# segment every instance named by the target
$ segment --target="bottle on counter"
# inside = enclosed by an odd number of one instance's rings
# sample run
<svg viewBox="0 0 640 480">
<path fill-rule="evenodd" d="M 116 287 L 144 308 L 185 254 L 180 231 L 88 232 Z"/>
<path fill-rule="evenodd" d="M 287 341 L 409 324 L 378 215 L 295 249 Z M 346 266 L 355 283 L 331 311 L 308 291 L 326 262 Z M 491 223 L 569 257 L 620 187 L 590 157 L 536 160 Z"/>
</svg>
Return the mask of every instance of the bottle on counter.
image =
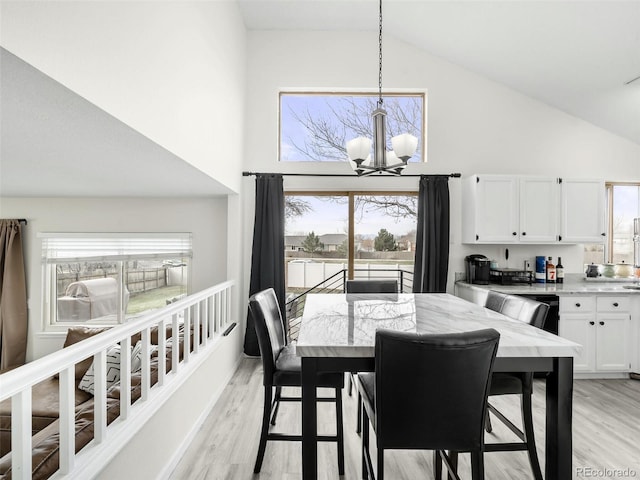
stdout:
<svg viewBox="0 0 640 480">
<path fill-rule="evenodd" d="M 536 260 L 535 265 L 536 265 L 535 270 L 535 282 L 544 284 L 546 279 L 546 262 L 544 256 L 536 256 L 535 259 Z"/>
<path fill-rule="evenodd" d="M 552 257 L 548 257 L 548 260 L 546 264 L 546 283 L 555 283 L 556 281 L 556 268 L 554 264 L 552 262 Z"/>
<path fill-rule="evenodd" d="M 556 283 L 561 284 L 563 283 L 564 279 L 564 268 L 561 261 L 561 257 L 558 257 L 558 262 L 555 268 L 556 270 Z"/>
</svg>

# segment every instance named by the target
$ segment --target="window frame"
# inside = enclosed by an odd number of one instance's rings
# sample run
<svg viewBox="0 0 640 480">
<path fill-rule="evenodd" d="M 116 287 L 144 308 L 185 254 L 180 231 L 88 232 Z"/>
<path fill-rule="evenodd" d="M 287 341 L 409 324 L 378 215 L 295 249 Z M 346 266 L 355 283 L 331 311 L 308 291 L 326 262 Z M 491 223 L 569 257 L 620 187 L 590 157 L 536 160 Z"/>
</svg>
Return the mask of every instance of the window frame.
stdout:
<svg viewBox="0 0 640 480">
<path fill-rule="evenodd" d="M 37 235 L 41 242 L 42 268 L 41 316 L 42 320 L 42 332 L 64 332 L 71 327 L 100 327 L 121 325 L 127 322 L 127 313 L 124 309 L 123 300 L 125 282 L 124 275 L 125 265 L 128 261 L 143 260 L 155 260 L 180 257 L 187 263 L 186 288 L 187 295 L 191 293 L 193 240 L 191 232 L 133 233 L 74 233 L 42 232 Z M 115 321 L 92 322 L 78 321 L 59 321 L 57 317 L 58 313 L 58 291 L 56 265 L 66 263 L 79 263 L 97 261 L 110 261 L 117 264 L 118 276 L 118 310 Z M 182 248 L 170 250 L 146 246 L 144 252 L 136 253 L 131 250 L 105 254 L 108 249 L 114 249 L 128 241 L 131 245 L 139 241 L 161 239 L 167 242 L 172 240 L 182 244 Z M 60 251 L 64 251 L 64 243 L 68 242 L 67 247 L 71 251 L 71 242 L 80 242 L 84 240 L 90 242 L 103 240 L 107 242 L 103 248 L 87 249 L 73 257 L 56 257 L 51 254 L 56 251 L 56 244 L 60 246 Z"/>
<path fill-rule="evenodd" d="M 614 204 L 613 191 L 615 186 L 634 186 L 640 189 L 640 182 L 614 182 L 609 181 L 605 182 L 607 219 L 606 220 L 606 234 L 607 232 L 605 247 L 605 263 L 613 263 L 614 249 Z M 640 205 L 638 205 L 638 214 L 640 217 Z"/>
<path fill-rule="evenodd" d="M 305 163 L 344 163 L 342 162 L 317 162 L 309 160 L 307 161 L 289 161 L 283 162 L 282 157 L 282 97 L 286 95 L 311 96 L 315 95 L 320 96 L 356 96 L 377 97 L 379 92 L 373 89 L 359 89 L 355 90 L 343 89 L 339 90 L 307 89 L 302 89 L 288 88 L 278 91 L 277 120 L 277 163 L 284 163 L 298 164 Z M 428 98 L 426 89 L 394 89 L 383 91 L 382 97 L 407 97 L 416 96 L 422 98 L 422 129 L 419 141 L 419 145 L 421 145 L 421 159 L 419 164 L 428 163 L 426 142 L 427 136 L 427 118 Z M 373 136 L 373 126 L 370 134 Z M 345 163 L 349 163 L 345 157 Z"/>
<path fill-rule="evenodd" d="M 377 191 L 373 190 L 363 191 L 310 191 L 306 190 L 302 191 L 292 190 L 283 192 L 285 196 L 331 196 L 335 197 L 338 196 L 347 197 L 348 201 L 348 246 L 347 271 L 348 279 L 353 279 L 355 270 L 355 196 L 413 196 L 418 197 L 419 191 Z M 416 226 L 417 224 L 417 211 L 416 213 Z"/>
</svg>

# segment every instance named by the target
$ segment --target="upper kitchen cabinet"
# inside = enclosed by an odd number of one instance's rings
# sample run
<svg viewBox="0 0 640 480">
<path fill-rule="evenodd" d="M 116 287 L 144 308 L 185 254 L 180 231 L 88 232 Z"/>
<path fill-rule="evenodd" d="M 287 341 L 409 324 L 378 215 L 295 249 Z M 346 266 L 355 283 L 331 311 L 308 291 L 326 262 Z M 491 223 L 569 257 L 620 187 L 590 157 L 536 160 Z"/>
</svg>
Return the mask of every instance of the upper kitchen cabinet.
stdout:
<svg viewBox="0 0 640 480">
<path fill-rule="evenodd" d="M 510 176 L 484 175 L 475 175 L 464 180 L 462 208 L 462 237 L 464 243 L 515 243 L 518 239 L 519 222 L 518 205 L 518 183 L 517 178 Z"/>
<path fill-rule="evenodd" d="M 519 184 L 519 241 L 525 243 L 548 243 L 558 241 L 558 206 L 559 202 L 558 179 L 546 177 L 520 177 Z"/>
<path fill-rule="evenodd" d="M 497 175 L 475 175 L 464 179 L 462 194 L 462 243 L 510 244 L 515 243 L 545 244 L 556 243 L 603 242 L 602 227 L 604 223 L 604 185 L 602 181 L 562 179 L 550 177 Z"/>
<path fill-rule="evenodd" d="M 605 186 L 603 181 L 599 180 L 569 179 L 563 178 L 560 183 L 561 189 L 561 227 L 560 232 L 562 243 L 602 243 L 605 239 Z"/>
</svg>

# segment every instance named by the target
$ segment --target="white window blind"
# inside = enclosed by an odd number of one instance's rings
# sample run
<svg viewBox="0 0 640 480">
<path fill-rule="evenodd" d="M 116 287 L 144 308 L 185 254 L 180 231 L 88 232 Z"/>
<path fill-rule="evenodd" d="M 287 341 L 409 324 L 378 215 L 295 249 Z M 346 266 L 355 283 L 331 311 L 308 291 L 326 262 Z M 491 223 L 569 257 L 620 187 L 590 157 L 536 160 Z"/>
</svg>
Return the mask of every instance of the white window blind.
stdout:
<svg viewBox="0 0 640 480">
<path fill-rule="evenodd" d="M 62 233 L 41 233 L 43 262 L 50 263 L 89 261 L 125 260 L 177 258 L 192 256 L 192 237 L 190 233 L 152 233 L 84 234 Z"/>
</svg>

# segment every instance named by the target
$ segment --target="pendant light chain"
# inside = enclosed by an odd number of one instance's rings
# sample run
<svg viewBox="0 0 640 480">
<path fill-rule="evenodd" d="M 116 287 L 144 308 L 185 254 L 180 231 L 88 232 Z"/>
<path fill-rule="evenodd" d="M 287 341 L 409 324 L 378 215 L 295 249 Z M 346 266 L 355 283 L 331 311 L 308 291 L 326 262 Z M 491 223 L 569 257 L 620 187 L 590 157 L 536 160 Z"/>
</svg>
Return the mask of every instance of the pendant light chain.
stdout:
<svg viewBox="0 0 640 480">
<path fill-rule="evenodd" d="M 379 92 L 378 107 L 381 108 L 383 103 L 382 94 L 382 0 L 380 0 L 379 5 Z"/>
</svg>

